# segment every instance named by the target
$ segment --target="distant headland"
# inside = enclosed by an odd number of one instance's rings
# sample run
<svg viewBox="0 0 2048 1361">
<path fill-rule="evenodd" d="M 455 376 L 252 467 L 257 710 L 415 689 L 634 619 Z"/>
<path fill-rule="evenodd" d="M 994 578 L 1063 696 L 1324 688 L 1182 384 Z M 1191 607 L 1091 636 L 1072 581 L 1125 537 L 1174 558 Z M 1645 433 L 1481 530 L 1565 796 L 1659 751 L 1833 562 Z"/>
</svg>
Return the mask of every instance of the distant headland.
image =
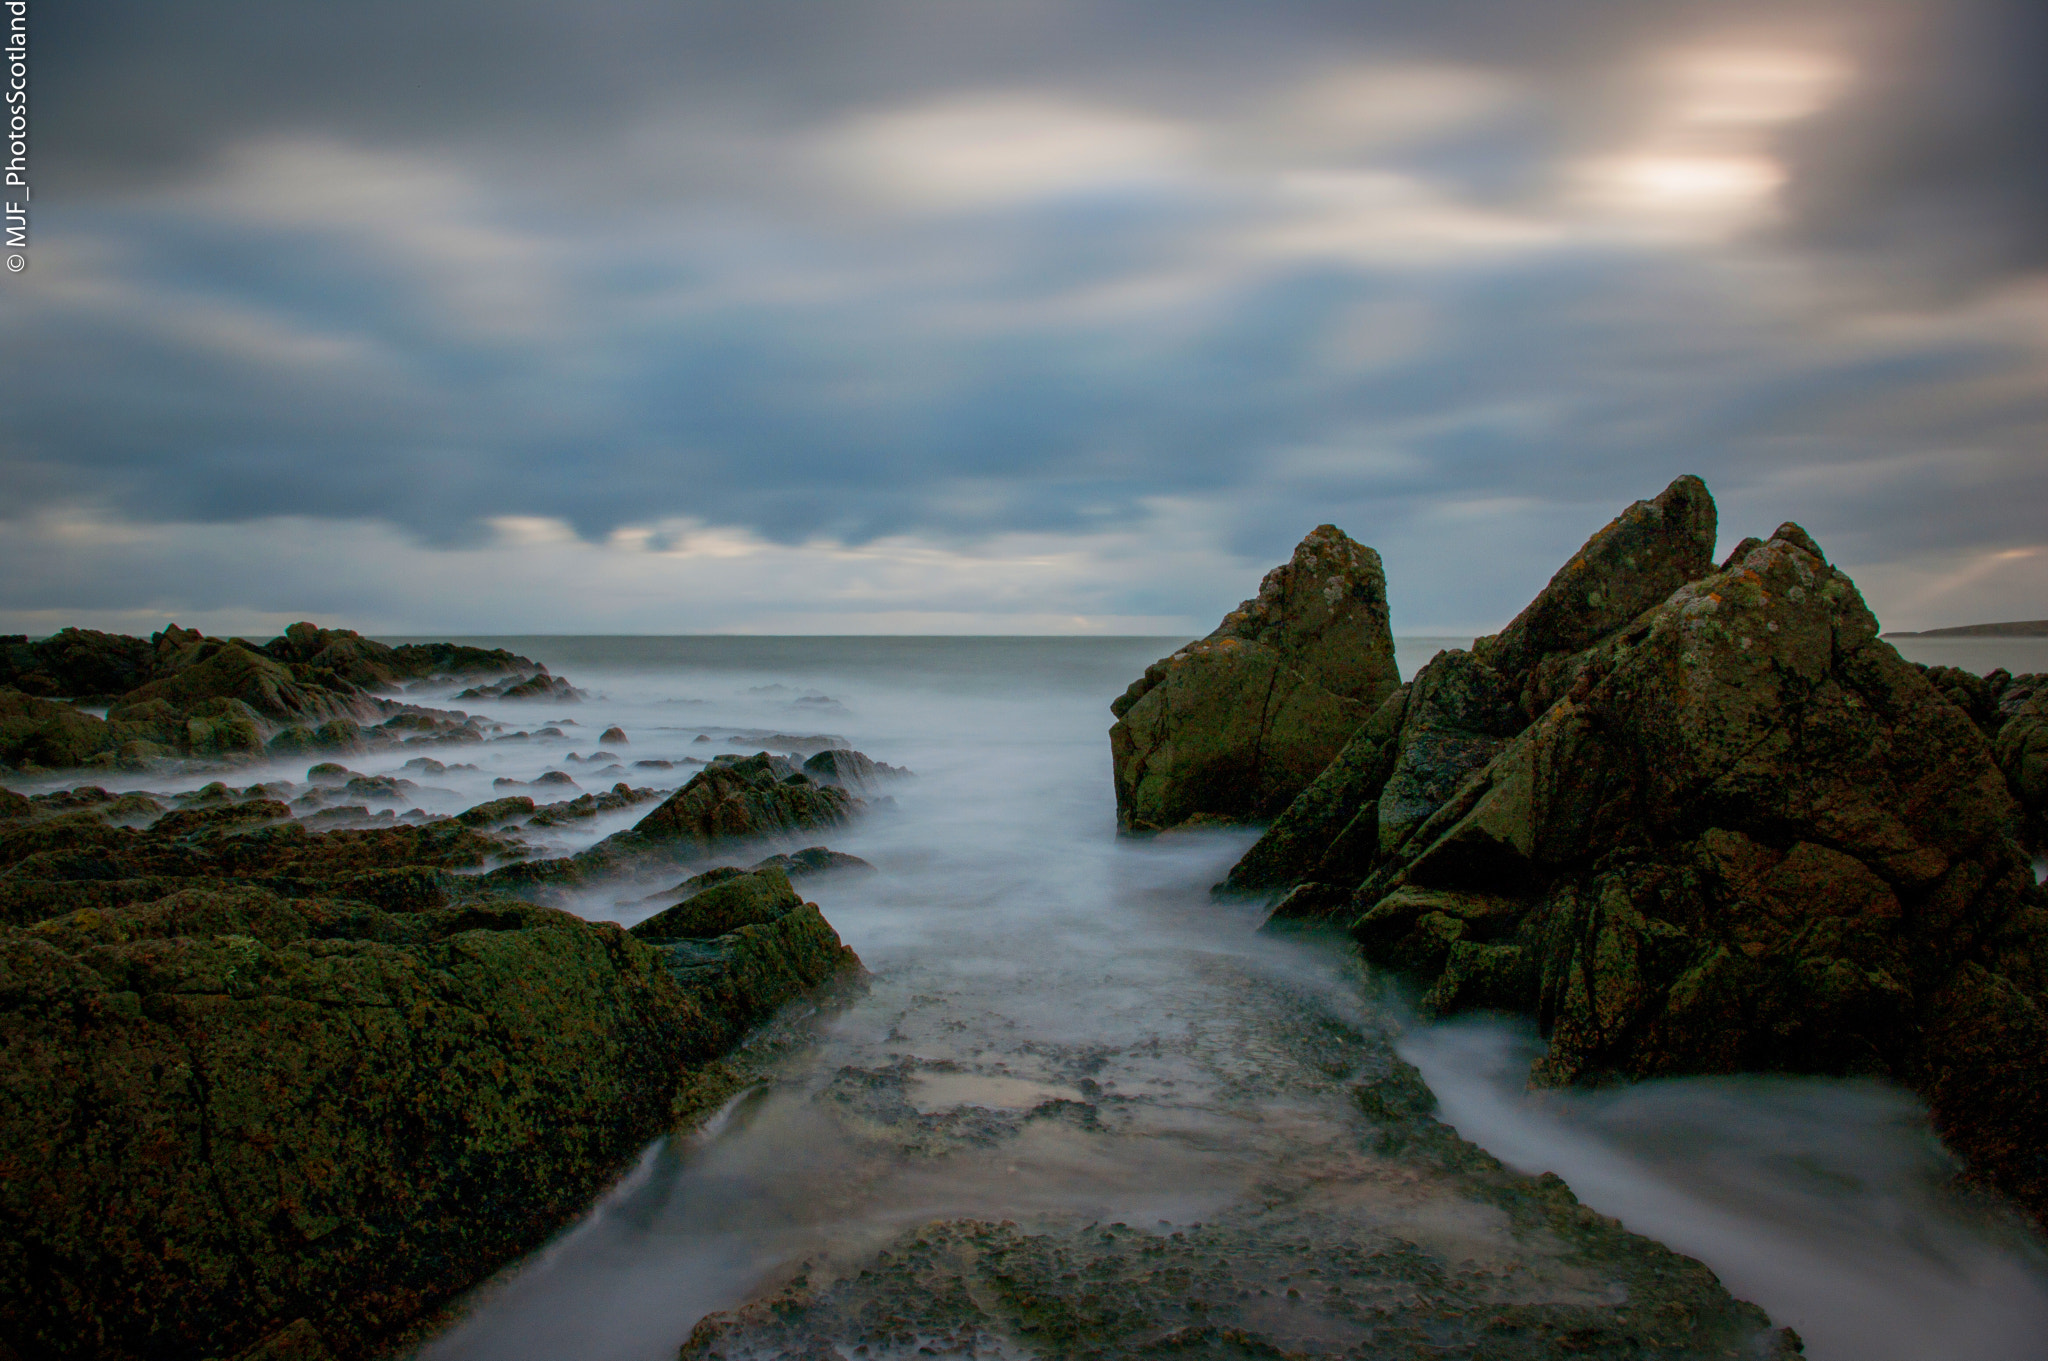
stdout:
<svg viewBox="0 0 2048 1361">
<path fill-rule="evenodd" d="M 2035 620 L 1998 623 L 1984 623 L 1912 632 L 1908 631 L 1887 631 L 1881 636 L 1889 638 L 1909 637 L 1924 638 L 1955 637 L 2048 637 L 2048 620 Z"/>
</svg>

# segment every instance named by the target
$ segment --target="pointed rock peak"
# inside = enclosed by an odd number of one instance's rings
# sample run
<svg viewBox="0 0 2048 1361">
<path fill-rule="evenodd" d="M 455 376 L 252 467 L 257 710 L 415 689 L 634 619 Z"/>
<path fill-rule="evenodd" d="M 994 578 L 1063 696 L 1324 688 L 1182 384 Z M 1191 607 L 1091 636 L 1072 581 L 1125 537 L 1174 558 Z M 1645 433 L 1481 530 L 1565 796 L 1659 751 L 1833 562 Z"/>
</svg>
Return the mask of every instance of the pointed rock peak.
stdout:
<svg viewBox="0 0 2048 1361">
<path fill-rule="evenodd" d="M 1296 547 L 1290 560 L 1265 575 L 1257 595 L 1226 616 L 1210 638 L 1237 638 L 1271 647 L 1288 664 L 1334 694 L 1376 706 L 1398 683 L 1387 609 L 1384 571 L 1377 551 L 1356 542 L 1332 524 L 1314 528 Z"/>
<path fill-rule="evenodd" d="M 1728 571 L 1741 562 L 1754 550 L 1764 546 L 1764 541 L 1752 536 L 1745 536 L 1722 560 L 1719 570 Z"/>
<path fill-rule="evenodd" d="M 1775 542 L 1783 542 L 1810 554 L 1825 564 L 1827 559 L 1814 539 L 1798 523 L 1789 521 L 1782 524 L 1774 531 L 1771 539 Z"/>
<path fill-rule="evenodd" d="M 1665 600 L 1676 588 L 1716 570 L 1712 555 L 1718 531 L 1714 501 L 1702 479 L 1683 474 L 1654 499 L 1636 502 L 1592 537 L 1502 633 L 1475 641 L 1473 652 L 1504 675 L 1520 674 L 1546 656 L 1578 651 Z"/>
</svg>

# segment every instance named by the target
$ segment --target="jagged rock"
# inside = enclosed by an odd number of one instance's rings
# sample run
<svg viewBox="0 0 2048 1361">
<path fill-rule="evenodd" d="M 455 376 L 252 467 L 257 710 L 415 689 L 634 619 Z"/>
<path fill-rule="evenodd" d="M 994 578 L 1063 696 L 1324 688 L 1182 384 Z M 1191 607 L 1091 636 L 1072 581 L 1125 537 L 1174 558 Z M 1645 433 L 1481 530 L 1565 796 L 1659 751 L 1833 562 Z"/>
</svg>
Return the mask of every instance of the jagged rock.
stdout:
<svg viewBox="0 0 2048 1361">
<path fill-rule="evenodd" d="M 1576 660 L 1591 642 L 1634 619 L 1685 583 L 1710 572 L 1717 517 L 1711 495 L 1698 477 L 1679 476 L 1655 499 L 1637 502 L 1594 534 L 1504 631 L 1465 650 L 1441 653 L 1423 668 L 1411 688 L 1422 700 L 1377 714 L 1342 761 L 1334 764 L 1274 824 L 1221 887 L 1241 891 L 1272 890 L 1307 881 L 1345 890 L 1359 885 L 1376 861 L 1403 841 L 1470 773 L 1478 769 L 1575 675 Z M 1324 892 L 1305 898 L 1302 903 L 1341 901 Z"/>
<path fill-rule="evenodd" d="M 1391 853 L 1428 819 L 1472 773 L 1483 767 L 1524 726 L 1511 681 L 1470 652 L 1449 649 L 1424 666 L 1412 682 L 1394 743 L 1395 756 L 1376 798 L 1377 844 L 1381 854 Z"/>
<path fill-rule="evenodd" d="M 1638 501 L 1594 535 L 1501 633 L 1474 641 L 1473 655 L 1496 672 L 1522 681 L 1525 718 L 1534 719 L 1571 683 L 1571 659 L 1598 640 L 1664 602 L 1676 589 L 1713 571 L 1718 514 L 1710 493 L 1700 478 L 1684 474 L 1652 500 Z"/>
<path fill-rule="evenodd" d="M 1536 1014 L 1552 1043 L 1536 1074 L 1545 1081 L 1764 1070 L 1873 1074 L 1904 1082 L 1928 1097 L 1940 1129 L 1976 1175 L 2041 1214 L 2048 1209 L 2040 1130 L 2048 1127 L 2048 1002 L 2033 960 L 2048 957 L 2048 921 L 2013 829 L 2015 808 L 1980 730 L 1883 642 L 1851 581 L 1827 565 L 1804 532 L 1790 525 L 1724 571 L 1680 588 L 1657 610 L 1570 660 L 1571 689 L 1459 790 L 1357 892 L 1357 932 L 1369 956 L 1424 977 L 1428 1011 L 1503 1006 Z"/>
<path fill-rule="evenodd" d="M 1129 831 L 1164 829 L 1196 820 L 1249 820 L 1276 815 L 1323 770 L 1398 683 L 1386 606 L 1384 575 L 1377 555 L 1326 524 L 1305 537 L 1289 562 L 1268 573 L 1257 596 L 1226 617 L 1216 632 L 1156 663 L 1111 706 L 1117 721 L 1110 731 L 1120 826 Z"/>
<path fill-rule="evenodd" d="M 818 785 L 799 774 L 777 779 L 775 758 L 764 752 L 748 758 L 708 766 L 633 827 L 600 843 L 598 847 L 628 854 L 657 849 L 686 855 L 700 853 L 722 840 L 835 825 L 845 820 L 858 803 L 842 790 Z"/>
<path fill-rule="evenodd" d="M 2030 736 L 2010 677 L 1972 678 L 1911 666 L 1882 641 L 1854 586 L 1796 524 L 1742 543 L 1717 570 L 1709 564 L 1715 513 L 1704 487 L 1687 477 L 1598 532 L 1508 630 L 1425 667 L 1395 715 L 1384 712 L 1269 830 L 1224 886 L 1267 891 L 1294 886 L 1275 919 L 1332 915 L 1350 923 L 1369 960 L 1419 978 L 1426 1013 L 1495 1007 L 1533 1014 L 1551 1041 L 1537 1077 L 1552 1082 L 1684 1073 L 1774 1070 L 1885 1075 L 1919 1090 L 1974 1176 L 2047 1213 L 2048 983 L 2048 917 L 2015 831 Z"/>
</svg>

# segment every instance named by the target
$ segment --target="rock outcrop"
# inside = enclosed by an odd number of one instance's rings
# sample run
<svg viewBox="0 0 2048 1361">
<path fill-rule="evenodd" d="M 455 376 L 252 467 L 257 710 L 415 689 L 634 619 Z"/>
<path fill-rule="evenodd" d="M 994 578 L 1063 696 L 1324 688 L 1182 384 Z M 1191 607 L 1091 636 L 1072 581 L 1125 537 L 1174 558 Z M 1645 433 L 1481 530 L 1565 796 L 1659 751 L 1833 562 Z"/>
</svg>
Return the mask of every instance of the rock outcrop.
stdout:
<svg viewBox="0 0 2048 1361">
<path fill-rule="evenodd" d="M 1379 555 L 1327 524 L 1309 533 L 1287 563 L 1267 574 L 1257 595 L 1227 616 L 1215 632 L 1152 665 L 1111 707 L 1117 721 L 1110 731 L 1119 822 L 1126 831 L 1159 830 L 1198 821 L 1247 821 L 1276 815 L 1324 769 L 1358 728 L 1398 685 Z"/>
<path fill-rule="evenodd" d="M 1369 959 L 1417 978 L 1427 1013 L 1498 1007 L 1533 1014 L 1551 1041 L 1535 1076 L 1549 1083 L 1691 1073 L 1782 1071 L 1884 1075 L 1925 1094 L 1944 1135 L 1976 1175 L 2042 1215 L 2048 1206 L 2048 1000 L 2048 914 L 2019 841 L 2020 812 L 1981 725 L 1885 643 L 1856 589 L 1796 524 L 1742 544 L 1718 570 L 1705 557 L 1714 518 L 1703 487 L 1686 479 L 1600 532 L 1508 631 L 1436 660 L 1415 679 L 1393 739 L 1361 733 L 1315 804 L 1288 812 L 1234 874 L 1244 888 L 1297 884 L 1280 911 L 1348 920 Z M 1377 825 L 1372 853 L 1333 857 L 1345 809 Z"/>
<path fill-rule="evenodd" d="M 763 901 L 656 941 L 516 898 L 463 873 L 503 847 L 460 823 L 311 834 L 285 804 L 221 791 L 167 812 L 156 801 L 95 791 L 0 802 L 0 1088 L 0 1350 L 9 1357 L 197 1358 L 230 1355 L 270 1338 L 271 1355 L 378 1356 L 414 1320 L 539 1243 L 584 1206 L 644 1144 L 731 1082 L 718 1056 L 780 1004 L 858 963 L 775 869 L 749 876 Z"/>
<path fill-rule="evenodd" d="M 657 850 L 685 858 L 703 854 L 720 841 L 838 825 L 847 819 L 860 803 L 842 789 L 821 785 L 799 771 L 778 775 L 778 759 L 763 751 L 751 757 L 707 766 L 633 827 L 604 841 L 593 851 L 627 853 Z"/>
<path fill-rule="evenodd" d="M 436 713 L 380 696 L 409 680 L 506 677 L 476 692 L 492 697 L 574 699 L 581 692 L 528 658 L 453 644 L 419 644 L 393 648 L 347 630 L 323 630 L 302 622 L 267 644 L 207 637 L 172 625 L 148 641 L 72 628 L 34 643 L 19 635 L 0 639 L 0 763 L 21 770 L 90 767 L 140 769 L 170 757 L 187 757 L 230 764 L 263 756 L 359 750 L 400 741 L 469 742 L 484 739 L 477 723 L 461 713 Z M 105 720 L 58 699 L 95 701 L 109 706 Z"/>
</svg>

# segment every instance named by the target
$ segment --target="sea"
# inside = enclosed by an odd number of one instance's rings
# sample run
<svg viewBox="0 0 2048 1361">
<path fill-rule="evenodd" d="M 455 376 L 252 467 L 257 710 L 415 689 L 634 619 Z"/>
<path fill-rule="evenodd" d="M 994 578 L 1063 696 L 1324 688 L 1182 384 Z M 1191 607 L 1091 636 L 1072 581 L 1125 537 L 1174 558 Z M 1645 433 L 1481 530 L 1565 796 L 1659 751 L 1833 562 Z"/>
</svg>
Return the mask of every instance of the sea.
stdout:
<svg viewBox="0 0 2048 1361">
<path fill-rule="evenodd" d="M 1189 1223 L 1251 1192 L 1299 1151 L 1254 1104 L 1228 1098 L 1215 1075 L 1167 1061 L 1271 987 L 1311 999 L 1340 1025 L 1399 998 L 1335 937 L 1261 933 L 1263 907 L 1209 893 L 1256 834 L 1239 828 L 1124 839 L 1116 834 L 1108 742 L 1109 700 L 1183 638 L 471 637 L 540 660 L 585 692 L 580 701 L 525 704 L 414 697 L 489 715 L 508 739 L 433 753 L 450 769 L 405 768 L 401 752 L 356 759 L 361 772 L 411 778 L 406 805 L 450 813 L 553 770 L 585 789 L 678 787 L 708 757 L 806 739 L 839 741 L 910 773 L 888 781 L 860 819 L 768 850 L 821 842 L 875 867 L 798 881 L 872 973 L 872 984 L 776 1061 L 772 1075 L 688 1137 L 658 1139 L 579 1222 L 469 1296 L 417 1354 L 432 1361 L 653 1361 L 671 1357 L 699 1318 L 771 1289 L 811 1254 L 870 1251 L 905 1228 L 935 1218 Z M 2048 1254 L 2013 1218 L 1963 1192 L 1917 1098 L 1881 1081 L 1778 1077 L 1665 1080 L 1597 1091 L 1530 1091 L 1525 1078 L 1543 1042 L 1525 1022 L 1490 1016 L 1427 1024 L 1404 1012 L 1397 1049 L 1424 1073 L 1446 1122 L 1517 1170 L 1560 1174 L 1585 1203 L 1709 1265 L 1731 1290 L 1798 1330 L 1818 1361 L 2040 1361 L 2048 1342 Z M 1052 1126 L 997 1145 L 879 1161 L 819 1113 L 817 1096 L 842 1069 L 920 1064 L 907 1089 L 921 1110 L 972 1104 L 1014 1112 L 1073 1092 L 1045 1058 L 1088 1052 L 1099 1089 L 1147 1094 L 1160 1118 L 1143 1140 Z M 2048 640 L 1907 640 L 1896 643 L 1914 661 L 2048 672 Z M 537 833 L 536 851 L 558 855 L 632 824 L 649 805 Z M 576 910 L 629 925 L 656 910 L 636 893 L 588 893 Z M 1468 638 L 1399 638 L 1402 675 Z M 1340 1129 L 1336 1111 L 1288 1114 L 1295 1130 Z"/>
</svg>

